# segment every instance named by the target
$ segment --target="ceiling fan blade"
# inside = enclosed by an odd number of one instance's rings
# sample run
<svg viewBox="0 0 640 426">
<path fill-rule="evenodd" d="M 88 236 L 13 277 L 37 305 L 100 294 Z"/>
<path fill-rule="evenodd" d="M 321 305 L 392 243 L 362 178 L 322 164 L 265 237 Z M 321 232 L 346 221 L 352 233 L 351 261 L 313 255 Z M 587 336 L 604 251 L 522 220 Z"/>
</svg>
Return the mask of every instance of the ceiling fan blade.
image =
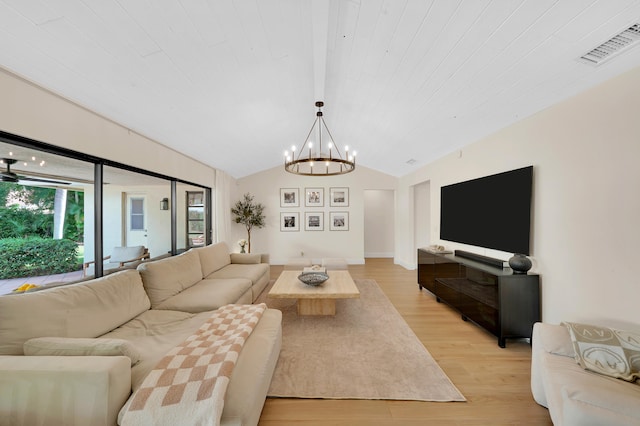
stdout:
<svg viewBox="0 0 640 426">
<path fill-rule="evenodd" d="M 65 182 L 46 179 L 40 178 L 32 178 L 24 176 L 20 176 L 18 177 L 20 181 L 27 181 L 45 183 L 49 184 L 64 185 L 70 185 L 70 183 L 69 182 Z"/>
</svg>

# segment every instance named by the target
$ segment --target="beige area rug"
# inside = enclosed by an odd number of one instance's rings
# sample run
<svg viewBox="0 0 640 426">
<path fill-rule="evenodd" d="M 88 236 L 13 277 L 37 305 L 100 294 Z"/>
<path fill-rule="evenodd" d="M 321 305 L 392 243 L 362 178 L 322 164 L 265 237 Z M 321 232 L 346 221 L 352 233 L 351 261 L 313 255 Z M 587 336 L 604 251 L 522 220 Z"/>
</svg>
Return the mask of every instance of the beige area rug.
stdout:
<svg viewBox="0 0 640 426">
<path fill-rule="evenodd" d="M 283 313 L 283 345 L 268 394 L 272 397 L 347 399 L 373 399 L 439 401 L 466 401 L 463 396 L 444 373 L 382 291 L 374 280 L 355 280 L 361 294 L 360 299 L 343 299 L 337 301 L 337 314 L 333 317 L 297 316 L 295 300 L 268 299 L 267 294 L 273 283 L 269 285 L 255 303 L 266 302 L 269 307 L 280 309 Z"/>
</svg>

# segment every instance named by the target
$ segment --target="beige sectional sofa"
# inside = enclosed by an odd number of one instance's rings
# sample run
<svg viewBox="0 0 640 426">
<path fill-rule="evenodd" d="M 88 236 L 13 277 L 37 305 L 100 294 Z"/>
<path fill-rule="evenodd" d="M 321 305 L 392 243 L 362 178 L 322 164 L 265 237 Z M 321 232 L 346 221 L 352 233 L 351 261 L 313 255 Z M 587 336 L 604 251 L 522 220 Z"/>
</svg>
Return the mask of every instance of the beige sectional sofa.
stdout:
<svg viewBox="0 0 640 426">
<path fill-rule="evenodd" d="M 623 426 L 640 425 L 640 384 L 602 375 L 582 368 L 575 360 L 576 353 L 569 332 L 565 326 L 537 322 L 533 328 L 532 347 L 531 390 L 537 403 L 548 408 L 551 419 L 556 426 L 583 426 L 594 425 Z"/>
<path fill-rule="evenodd" d="M 32 293 L 0 296 L 0 425 L 114 425 L 124 404 L 163 355 L 190 335 L 219 307 L 229 303 L 252 303 L 269 281 L 269 266 L 260 255 L 231 255 L 222 243 L 188 251 L 181 255 L 142 264 L 135 270 L 126 270 L 100 278 Z M 224 401 L 221 425 L 257 425 L 280 349 L 282 334 L 280 310 L 267 309 L 246 342 L 233 371 Z"/>
</svg>

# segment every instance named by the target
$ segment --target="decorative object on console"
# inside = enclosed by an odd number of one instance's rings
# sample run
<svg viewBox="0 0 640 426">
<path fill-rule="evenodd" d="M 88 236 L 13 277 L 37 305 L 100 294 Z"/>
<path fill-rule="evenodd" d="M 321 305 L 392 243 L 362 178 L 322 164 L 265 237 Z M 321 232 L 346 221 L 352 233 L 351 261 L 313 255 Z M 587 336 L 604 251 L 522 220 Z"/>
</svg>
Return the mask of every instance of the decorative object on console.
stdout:
<svg viewBox="0 0 640 426">
<path fill-rule="evenodd" d="M 356 151 L 350 154 L 348 146 L 345 146 L 345 156 L 344 159 L 325 123 L 321 109 L 325 103 L 318 101 L 314 104 L 318 109 L 315 120 L 300 150 L 293 146 L 291 148 L 291 153 L 285 150 L 285 170 L 290 173 L 308 176 L 329 176 L 345 174 L 355 170 L 355 161 Z M 323 145 L 323 129 L 328 137 L 328 141 Z"/>
<path fill-rule="evenodd" d="M 307 285 L 314 286 L 318 286 L 325 282 L 329 277 L 326 273 L 320 272 L 304 272 L 297 277 L 302 282 Z"/>
<path fill-rule="evenodd" d="M 513 271 L 514 274 L 526 274 L 532 268 L 532 263 L 530 259 L 526 256 L 522 254 L 514 254 L 508 261 L 509 265 Z"/>
</svg>

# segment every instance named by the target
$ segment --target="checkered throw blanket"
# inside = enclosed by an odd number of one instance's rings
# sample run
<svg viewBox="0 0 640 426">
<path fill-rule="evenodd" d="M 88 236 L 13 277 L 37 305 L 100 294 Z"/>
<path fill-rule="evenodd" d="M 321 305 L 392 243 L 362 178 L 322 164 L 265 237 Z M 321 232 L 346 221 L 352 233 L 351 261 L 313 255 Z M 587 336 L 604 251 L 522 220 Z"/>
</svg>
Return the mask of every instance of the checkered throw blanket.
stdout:
<svg viewBox="0 0 640 426">
<path fill-rule="evenodd" d="M 178 425 L 182 424 L 203 425 L 219 425 L 227 386 L 235 364 L 245 342 L 260 319 L 267 306 L 263 303 L 256 305 L 227 305 L 220 308 L 191 336 L 164 356 L 144 380 L 142 386 L 131 396 L 120 425 Z"/>
</svg>

